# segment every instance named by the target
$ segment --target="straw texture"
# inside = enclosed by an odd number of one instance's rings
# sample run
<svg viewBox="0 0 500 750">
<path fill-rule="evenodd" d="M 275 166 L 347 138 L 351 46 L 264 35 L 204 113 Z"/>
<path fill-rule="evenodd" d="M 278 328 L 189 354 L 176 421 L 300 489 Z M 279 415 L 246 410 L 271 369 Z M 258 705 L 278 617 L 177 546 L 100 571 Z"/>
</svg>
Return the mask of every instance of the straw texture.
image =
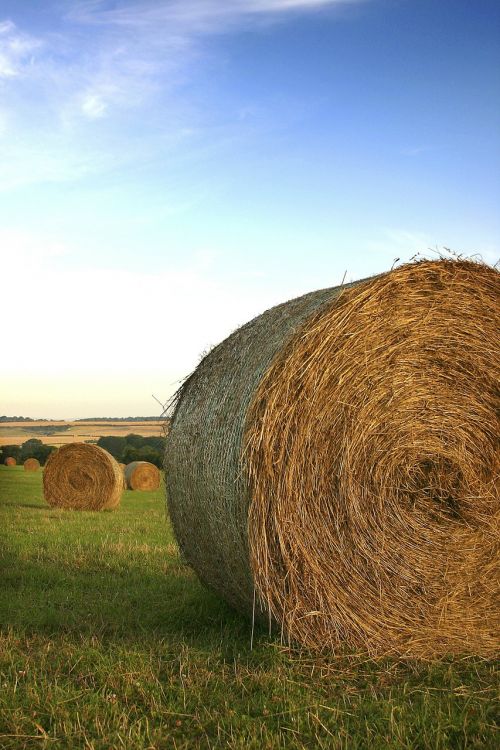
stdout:
<svg viewBox="0 0 500 750">
<path fill-rule="evenodd" d="M 5 465 L 8 466 L 16 466 L 17 462 L 15 458 L 13 457 L 7 457 L 4 462 Z"/>
<path fill-rule="evenodd" d="M 500 649 L 498 445 L 500 302 L 499 273 L 473 262 L 439 260 L 412 264 L 348 287 L 323 290 L 273 308 L 232 335 L 205 358 L 180 392 L 167 444 L 166 461 L 169 509 L 182 552 L 203 580 L 239 608 L 251 614 L 256 593 L 257 616 L 269 614 L 286 638 L 316 649 L 346 646 L 382 653 L 428 656 L 454 652 L 492 654 Z"/>
<path fill-rule="evenodd" d="M 35 458 L 29 458 L 24 461 L 23 467 L 24 466 L 24 471 L 38 471 L 40 468 L 40 462 Z"/>
<path fill-rule="evenodd" d="M 55 507 L 77 510 L 93 510 L 97 511 L 118 508 L 123 487 L 123 479 L 121 470 L 114 458 L 106 451 L 97 446 L 83 443 L 72 443 L 63 446 L 56 452 L 50 455 L 44 470 L 43 481 L 44 496 L 48 504 Z"/>
<path fill-rule="evenodd" d="M 135 461 L 127 465 L 125 469 L 125 480 L 127 488 L 132 490 L 149 491 L 158 489 L 160 482 L 160 471 L 154 464 L 144 461 Z"/>
</svg>

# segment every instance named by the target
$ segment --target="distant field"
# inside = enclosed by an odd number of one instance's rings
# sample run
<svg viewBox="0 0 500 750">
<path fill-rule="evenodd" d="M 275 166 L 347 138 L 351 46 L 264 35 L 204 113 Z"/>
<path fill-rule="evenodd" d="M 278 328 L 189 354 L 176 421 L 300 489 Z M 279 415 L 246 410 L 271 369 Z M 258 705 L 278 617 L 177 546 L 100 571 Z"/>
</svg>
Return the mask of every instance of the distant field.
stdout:
<svg viewBox="0 0 500 750">
<path fill-rule="evenodd" d="M 180 557 L 165 510 L 164 488 L 152 493 L 124 492 L 119 511 L 104 513 L 60 511 L 45 506 L 42 495 L 42 473 L 26 474 L 21 467 L 0 467 L 0 749 L 5 750 L 210 750 L 298 750 L 303 748 L 333 750 L 492 750 L 498 746 L 498 664 L 484 659 L 451 659 L 433 663 L 387 659 L 374 660 L 360 653 L 321 657 L 282 648 L 266 631 L 258 630 L 251 648 L 250 623 L 202 586 Z"/>
<path fill-rule="evenodd" d="M 141 422 L 132 421 L 128 422 L 121 421 L 117 422 L 68 422 L 64 421 L 44 422 L 40 421 L 26 422 L 5 422 L 0 425 L 0 445 L 15 444 L 20 444 L 31 438 L 35 437 L 47 444 L 57 446 L 72 442 L 84 442 L 90 440 L 96 440 L 102 436 L 123 436 L 133 433 L 146 437 L 163 435 L 162 429 L 165 423 L 159 420 L 155 422 L 151 421 Z"/>
</svg>

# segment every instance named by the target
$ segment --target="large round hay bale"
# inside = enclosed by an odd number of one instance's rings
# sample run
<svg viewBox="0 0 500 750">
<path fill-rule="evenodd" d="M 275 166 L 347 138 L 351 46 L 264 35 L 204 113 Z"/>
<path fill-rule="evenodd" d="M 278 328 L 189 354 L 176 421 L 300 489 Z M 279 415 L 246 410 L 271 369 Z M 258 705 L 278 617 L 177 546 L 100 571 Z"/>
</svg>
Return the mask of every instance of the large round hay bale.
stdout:
<svg viewBox="0 0 500 750">
<path fill-rule="evenodd" d="M 127 488 L 133 490 L 149 491 L 157 489 L 160 485 L 160 471 L 154 464 L 144 461 L 135 461 L 127 465 L 125 469 L 125 479 Z"/>
<path fill-rule="evenodd" d="M 4 462 L 6 466 L 16 466 L 17 462 L 15 458 L 13 457 L 7 457 Z"/>
<path fill-rule="evenodd" d="M 94 510 L 115 509 L 119 504 L 123 487 L 122 473 L 115 459 L 106 451 L 95 445 L 80 443 L 69 443 L 50 455 L 44 470 L 43 482 L 44 496 L 49 505 L 61 508 L 79 510 Z"/>
<path fill-rule="evenodd" d="M 438 260 L 405 265 L 386 274 L 350 285 L 314 292 L 271 309 L 231 335 L 201 362 L 179 393 L 167 443 L 165 462 L 169 510 L 181 550 L 201 579 L 242 610 L 273 621 L 288 640 L 316 649 L 346 646 L 371 652 L 428 656 L 453 652 L 494 653 L 500 648 L 499 575 L 498 421 L 500 361 L 500 275 L 496 270 L 474 262 Z"/>
<path fill-rule="evenodd" d="M 31 472 L 38 471 L 40 467 L 40 462 L 35 458 L 29 458 L 24 461 L 23 467 L 24 465 L 24 470 L 27 471 Z"/>
</svg>

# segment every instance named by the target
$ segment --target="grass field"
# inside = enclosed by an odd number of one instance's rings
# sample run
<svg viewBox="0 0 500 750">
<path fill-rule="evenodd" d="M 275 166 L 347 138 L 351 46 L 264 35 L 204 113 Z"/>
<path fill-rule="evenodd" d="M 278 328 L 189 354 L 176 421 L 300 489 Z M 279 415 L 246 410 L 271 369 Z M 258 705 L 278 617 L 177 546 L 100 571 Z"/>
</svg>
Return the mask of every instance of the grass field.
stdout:
<svg viewBox="0 0 500 750">
<path fill-rule="evenodd" d="M 181 561 L 165 514 L 163 489 L 154 493 L 124 492 L 120 509 L 114 513 L 60 512 L 44 506 L 40 473 L 26 474 L 21 467 L 0 467 L 0 749 L 85 748 L 89 750 L 189 748 L 344 748 L 348 750 L 483 748 L 498 748 L 498 664 L 476 658 L 448 660 L 432 664 L 391 660 L 373 661 L 361 655 L 317 657 L 288 651 L 260 631 L 250 648 L 250 624 L 203 587 Z"/>
</svg>

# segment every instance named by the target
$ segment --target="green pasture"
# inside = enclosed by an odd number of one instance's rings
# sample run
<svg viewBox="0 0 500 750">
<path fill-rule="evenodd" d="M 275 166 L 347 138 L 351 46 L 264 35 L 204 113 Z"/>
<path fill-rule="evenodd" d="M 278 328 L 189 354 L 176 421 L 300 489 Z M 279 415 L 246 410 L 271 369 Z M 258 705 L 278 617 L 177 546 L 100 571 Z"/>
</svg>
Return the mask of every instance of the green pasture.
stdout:
<svg viewBox="0 0 500 750">
<path fill-rule="evenodd" d="M 256 632 L 252 649 L 250 624 L 202 586 L 180 558 L 165 510 L 164 489 L 151 493 L 124 491 L 121 506 L 117 512 L 94 513 L 50 510 L 43 502 L 41 474 L 0 466 L 0 749 L 4 750 L 78 748 L 89 750 L 149 750 L 205 748 L 315 748 L 355 750 L 498 748 L 498 664 L 483 659 L 467 658 L 430 663 L 389 659 L 374 661 L 361 654 L 321 657 L 287 650 L 261 630 Z"/>
</svg>

